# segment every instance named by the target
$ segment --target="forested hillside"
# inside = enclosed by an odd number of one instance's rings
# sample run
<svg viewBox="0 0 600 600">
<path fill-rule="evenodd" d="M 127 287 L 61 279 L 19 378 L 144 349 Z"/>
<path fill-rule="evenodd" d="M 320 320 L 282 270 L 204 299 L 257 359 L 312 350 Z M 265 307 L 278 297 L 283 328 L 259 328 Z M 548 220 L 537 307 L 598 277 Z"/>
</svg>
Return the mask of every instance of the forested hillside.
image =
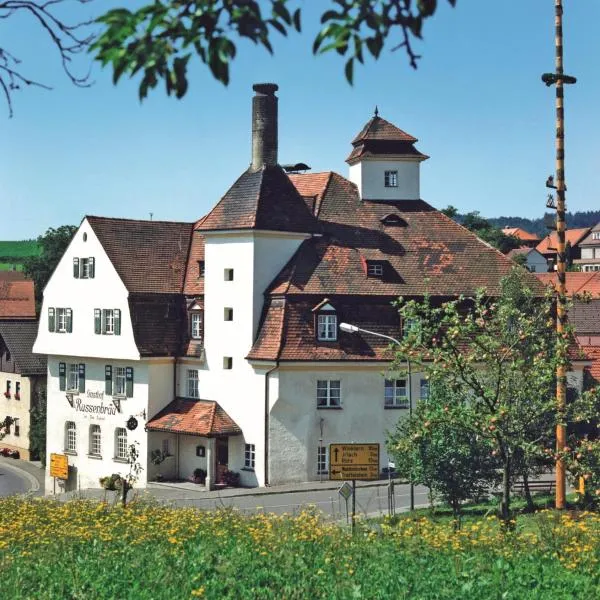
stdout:
<svg viewBox="0 0 600 600">
<path fill-rule="evenodd" d="M 531 233 L 535 233 L 541 237 L 545 237 L 549 232 L 544 223 L 544 216 L 537 219 L 529 219 L 521 217 L 508 217 L 503 216 L 495 218 L 487 218 L 488 222 L 493 225 L 500 228 L 507 227 L 520 227 Z M 572 228 L 591 227 L 600 222 L 600 210 L 596 211 L 567 212 L 566 217 L 567 227 Z M 554 219 L 554 213 L 546 213 L 549 219 Z"/>
</svg>

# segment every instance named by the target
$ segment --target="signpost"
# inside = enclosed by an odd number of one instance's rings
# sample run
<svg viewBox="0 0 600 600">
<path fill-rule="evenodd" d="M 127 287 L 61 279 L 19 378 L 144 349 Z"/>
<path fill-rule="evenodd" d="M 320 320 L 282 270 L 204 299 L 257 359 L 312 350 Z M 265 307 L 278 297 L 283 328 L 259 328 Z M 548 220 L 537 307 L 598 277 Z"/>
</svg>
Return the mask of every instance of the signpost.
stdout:
<svg viewBox="0 0 600 600">
<path fill-rule="evenodd" d="M 348 501 L 349 497 L 353 494 L 352 488 L 348 482 L 344 482 L 344 483 L 338 490 L 339 495 L 343 497 L 345 501 L 346 513 L 347 523 L 348 521 L 349 512 L 348 509 Z"/>
<path fill-rule="evenodd" d="M 50 476 L 56 478 L 67 480 L 68 478 L 68 457 L 63 454 L 51 453 L 50 458 Z"/>
<path fill-rule="evenodd" d="M 329 459 L 329 474 L 330 480 L 352 480 L 352 531 L 354 531 L 355 521 L 356 489 L 356 480 L 379 480 L 379 443 L 351 444 L 330 444 Z"/>
</svg>

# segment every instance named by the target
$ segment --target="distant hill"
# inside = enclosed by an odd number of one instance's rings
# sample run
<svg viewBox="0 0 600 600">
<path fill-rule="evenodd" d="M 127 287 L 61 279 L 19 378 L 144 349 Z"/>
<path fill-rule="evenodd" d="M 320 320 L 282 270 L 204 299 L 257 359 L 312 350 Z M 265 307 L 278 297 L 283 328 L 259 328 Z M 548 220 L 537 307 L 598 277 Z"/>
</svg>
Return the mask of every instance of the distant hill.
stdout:
<svg viewBox="0 0 600 600">
<path fill-rule="evenodd" d="M 22 270 L 22 265 L 25 259 L 32 256 L 39 256 L 42 251 L 36 240 L 23 240 L 21 241 L 0 241 L 0 270 Z"/>
<path fill-rule="evenodd" d="M 549 232 L 544 223 L 544 217 L 537 219 L 529 219 L 521 217 L 506 217 L 502 216 L 495 218 L 488 218 L 489 223 L 499 228 L 508 227 L 519 227 L 531 233 L 536 234 L 542 238 L 546 236 Z M 591 227 L 600 222 L 600 209 L 599 211 L 567 212 L 566 217 L 567 228 L 573 228 Z M 555 213 L 546 213 L 547 219 L 555 219 Z"/>
</svg>

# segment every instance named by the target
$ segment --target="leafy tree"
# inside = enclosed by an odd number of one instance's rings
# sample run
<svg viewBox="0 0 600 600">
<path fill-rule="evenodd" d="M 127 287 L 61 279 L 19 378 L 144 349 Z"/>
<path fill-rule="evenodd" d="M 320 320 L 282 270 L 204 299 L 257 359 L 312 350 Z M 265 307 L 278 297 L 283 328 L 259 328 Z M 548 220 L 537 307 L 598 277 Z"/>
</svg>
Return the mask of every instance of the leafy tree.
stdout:
<svg viewBox="0 0 600 600">
<path fill-rule="evenodd" d="M 270 0 L 263 2 L 252 0 L 168 0 L 149 4 L 133 11 L 123 8 L 110 10 L 97 20 L 106 27 L 91 48 L 103 66 L 112 65 L 115 84 L 125 74 L 132 76 L 143 72 L 138 94 L 142 99 L 163 80 L 168 94 L 182 98 L 188 90 L 187 70 L 189 61 L 194 56 L 208 66 L 213 76 L 225 85 L 229 82 L 229 66 L 237 52 L 236 41 L 249 40 L 273 54 L 271 36 L 274 31 L 285 36 L 291 31 L 300 31 L 302 10 L 296 0 Z M 436 12 L 437 0 L 332 0 L 321 18 L 322 28 L 313 43 L 313 52 L 317 54 L 334 51 L 347 58 L 345 65 L 345 76 L 352 84 L 355 60 L 363 64 L 366 53 L 377 59 L 387 45 L 392 45 L 390 50 L 405 49 L 412 67 L 416 69 L 419 56 L 413 51 L 412 42 L 421 38 L 423 23 Z M 457 0 L 447 0 L 453 7 Z"/>
<path fill-rule="evenodd" d="M 532 465 L 547 457 L 556 421 L 569 422 L 592 419 L 600 406 L 596 390 L 585 393 L 573 399 L 564 414 L 557 414 L 555 400 L 556 372 L 558 364 L 572 339 L 570 331 L 557 340 L 554 331 L 554 298 L 551 290 L 543 297 L 531 290 L 532 279 L 521 268 L 516 267 L 502 282 L 502 291 L 499 297 L 490 299 L 482 289 L 472 298 L 463 297 L 436 305 L 428 295 L 423 301 L 400 299 L 399 310 L 402 318 L 418 322 L 420 326 L 409 331 L 398 348 L 398 357 L 403 360 L 407 358 L 426 373 L 433 384 L 440 382 L 452 393 L 447 400 L 447 417 L 454 426 L 476 434 L 483 443 L 489 444 L 502 469 L 502 496 L 500 504 L 500 515 L 506 523 L 510 518 L 510 489 L 516 473 L 528 473 Z"/>
<path fill-rule="evenodd" d="M 26 275 L 33 279 L 35 286 L 36 307 L 38 312 L 40 311 L 43 295 L 43 291 L 59 261 L 62 257 L 67 247 L 77 230 L 77 226 L 66 225 L 56 228 L 49 228 L 44 235 L 39 236 L 37 240 L 42 250 L 40 255 L 36 257 L 30 257 L 25 260 L 23 270 Z"/>
<path fill-rule="evenodd" d="M 87 49 L 93 38 L 91 34 L 87 32 L 87 26 L 91 25 L 90 21 L 72 24 L 65 21 L 60 15 L 60 5 L 67 4 L 66 0 L 0 0 L 0 20 L 20 15 L 27 15 L 36 23 L 40 25 L 42 32 L 46 34 L 57 50 L 64 71 L 70 81 L 75 85 L 81 87 L 86 87 L 90 85 L 89 72 L 83 75 L 76 74 L 73 68 L 73 60 L 78 54 Z M 46 89 L 51 89 L 47 84 L 32 78 L 27 75 L 21 64 L 21 60 L 5 47 L 0 44 L 0 87 L 5 97 L 8 107 L 10 117 L 13 113 L 12 95 L 15 91 L 20 89 L 24 86 L 34 86 Z M 85 4 L 91 0 L 75 0 L 80 4 Z"/>
<path fill-rule="evenodd" d="M 32 459 L 41 461 L 44 466 L 46 462 L 46 420 L 47 410 L 46 389 L 39 389 L 34 393 L 37 394 L 30 410 L 30 450 Z"/>
</svg>

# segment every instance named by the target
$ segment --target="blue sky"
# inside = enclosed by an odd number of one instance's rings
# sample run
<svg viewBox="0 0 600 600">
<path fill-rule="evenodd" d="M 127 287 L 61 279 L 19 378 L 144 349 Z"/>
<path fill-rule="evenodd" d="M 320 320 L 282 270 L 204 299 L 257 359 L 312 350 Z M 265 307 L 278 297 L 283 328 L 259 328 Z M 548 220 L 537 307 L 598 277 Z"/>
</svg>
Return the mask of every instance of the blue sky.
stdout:
<svg viewBox="0 0 600 600">
<path fill-rule="evenodd" d="M 379 105 L 380 115 L 420 139 L 416 147 L 432 157 L 421 168 L 421 197 L 437 208 L 454 205 L 462 212 L 477 210 L 484 216 L 540 217 L 545 210 L 545 178 L 554 171 L 554 89 L 543 86 L 540 73 L 554 70 L 554 0 L 458 0 L 455 10 L 441 0 L 438 14 L 425 25 L 419 70 L 411 70 L 403 52 L 387 52 L 379 59 L 356 69 L 353 88 L 343 78 L 343 60 L 335 54 L 313 57 L 311 49 L 319 18 L 329 1 L 304 0 L 304 32 L 285 38 L 275 35 L 275 57 L 249 44 L 240 43 L 228 88 L 216 82 L 199 62 L 191 70 L 189 92 L 181 102 L 158 90 L 141 104 L 137 97 L 137 82 L 124 81 L 114 88 L 109 71 L 93 66 L 94 85 L 86 90 L 73 87 L 63 75 L 52 47 L 29 20 L 15 17 L 0 23 L 1 45 L 23 59 L 24 72 L 54 86 L 53 91 L 29 88 L 15 94 L 13 119 L 0 104 L 0 239 L 26 239 L 63 224 L 78 224 L 85 214 L 135 218 L 192 221 L 207 213 L 250 162 L 252 83 L 270 80 L 279 84 L 280 163 L 306 161 L 316 171 L 333 170 L 346 175 L 350 142 Z M 595 179 L 600 167 L 600 81 L 598 77 L 600 2 L 565 2 L 565 70 L 579 79 L 566 91 L 567 208 L 572 211 L 599 209 Z M 85 10 L 97 14 L 120 2 L 96 1 Z M 65 13 L 74 20 L 85 13 L 74 3 Z M 88 59 L 84 56 L 79 66 L 87 71 Z"/>
</svg>

